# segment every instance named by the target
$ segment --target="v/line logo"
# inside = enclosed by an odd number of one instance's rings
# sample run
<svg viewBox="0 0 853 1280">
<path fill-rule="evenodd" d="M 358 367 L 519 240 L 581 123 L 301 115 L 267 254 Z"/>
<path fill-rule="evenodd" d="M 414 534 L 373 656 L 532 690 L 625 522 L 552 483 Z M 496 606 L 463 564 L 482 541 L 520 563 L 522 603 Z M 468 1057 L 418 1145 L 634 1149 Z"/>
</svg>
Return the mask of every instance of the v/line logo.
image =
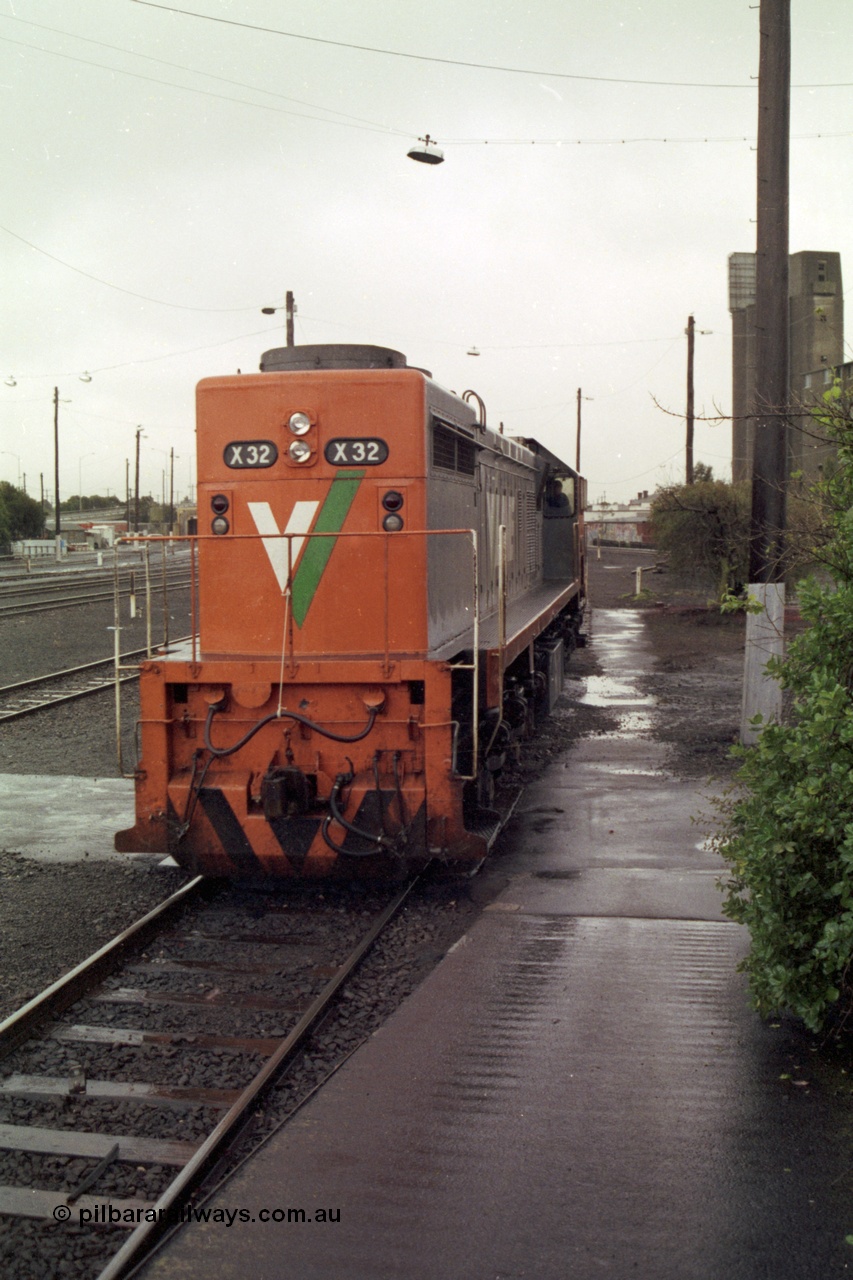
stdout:
<svg viewBox="0 0 853 1280">
<path fill-rule="evenodd" d="M 336 537 L 308 537 L 309 534 L 336 534 L 340 532 L 365 473 L 363 469 L 337 472 L 323 502 L 300 500 L 296 501 L 282 533 L 290 537 L 281 536 L 269 502 L 248 502 L 249 510 L 282 593 L 287 587 L 289 558 L 292 583 L 291 607 L 294 620 L 299 627 L 303 623 L 336 543 Z"/>
</svg>

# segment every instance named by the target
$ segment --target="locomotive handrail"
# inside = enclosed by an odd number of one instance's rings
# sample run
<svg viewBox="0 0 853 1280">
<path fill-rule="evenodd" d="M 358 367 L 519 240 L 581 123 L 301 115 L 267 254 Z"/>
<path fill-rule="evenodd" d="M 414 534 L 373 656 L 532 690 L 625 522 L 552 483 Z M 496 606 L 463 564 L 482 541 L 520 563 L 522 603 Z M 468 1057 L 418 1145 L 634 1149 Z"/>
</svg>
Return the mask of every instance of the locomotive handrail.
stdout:
<svg viewBox="0 0 853 1280">
<path fill-rule="evenodd" d="M 292 675 L 296 658 L 291 604 L 294 573 L 292 545 L 294 539 L 306 542 L 314 538 L 351 539 L 384 538 L 384 594 L 383 627 L 384 672 L 387 678 L 391 671 L 389 540 L 416 537 L 463 536 L 472 540 L 472 661 L 468 663 L 452 663 L 452 670 L 470 670 L 472 674 L 472 773 L 456 775 L 463 781 L 476 780 L 479 764 L 479 673 L 480 606 L 478 584 L 478 539 L 476 530 L 470 528 L 428 529 L 293 532 L 227 534 L 227 541 L 275 541 L 281 538 L 287 542 L 287 574 L 281 594 L 285 602 L 284 633 L 282 639 L 282 678 L 280 682 L 280 700 L 283 692 L 283 674 L 288 648 Z M 165 555 L 166 545 L 186 543 L 190 549 L 191 643 L 191 662 L 199 662 L 198 593 L 198 547 L 201 542 L 223 543 L 224 535 L 209 533 L 155 535 L 128 533 L 115 541 L 116 565 L 119 545 L 141 545 L 145 572 L 147 636 L 147 657 L 152 657 L 151 613 L 150 545 L 154 543 L 162 544 L 164 561 L 164 648 L 168 645 L 168 609 L 166 605 Z M 116 657 L 116 727 L 119 767 L 122 776 L 132 776 L 125 773 L 121 745 L 121 707 L 118 662 Z M 121 623 L 117 588 L 115 594 L 115 653 L 119 653 Z M 505 576 L 505 529 L 499 555 L 499 571 Z M 505 645 L 504 628 L 500 628 L 499 650 Z M 500 592 L 502 611 L 505 617 L 504 592 Z"/>
</svg>

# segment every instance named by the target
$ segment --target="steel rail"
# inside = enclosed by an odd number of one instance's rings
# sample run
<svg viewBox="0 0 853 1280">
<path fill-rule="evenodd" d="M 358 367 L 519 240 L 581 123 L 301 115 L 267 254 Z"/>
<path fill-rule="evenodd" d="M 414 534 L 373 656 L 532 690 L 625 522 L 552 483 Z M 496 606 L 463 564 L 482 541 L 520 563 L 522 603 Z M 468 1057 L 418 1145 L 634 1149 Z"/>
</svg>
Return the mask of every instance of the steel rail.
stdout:
<svg viewBox="0 0 853 1280">
<path fill-rule="evenodd" d="M 39 701 L 34 701 L 25 706 L 9 711 L 0 711 L 0 723 L 7 723 L 31 714 L 77 700 L 83 697 L 115 688 L 116 676 L 112 675 L 95 684 L 51 696 L 47 695 Z M 118 684 L 128 683 L 138 679 L 138 672 L 118 676 Z"/>
<path fill-rule="evenodd" d="M 74 678 L 103 667 L 107 673 L 102 681 L 79 688 L 47 695 L 40 701 L 35 701 L 26 706 L 9 711 L 0 711 L 0 723 L 10 721 L 41 710 L 109 689 L 113 689 L 115 685 L 115 660 L 112 656 L 70 668 L 0 687 L 0 698 L 11 697 L 28 689 L 36 689 L 41 685 L 47 686 L 52 682 Z M 147 647 L 120 654 L 120 662 L 148 655 Z M 120 684 L 138 679 L 138 672 L 130 672 L 119 677 Z M 188 635 L 171 641 L 170 646 L 192 638 Z M 158 656 L 167 656 L 167 651 L 158 652 Z"/>
<path fill-rule="evenodd" d="M 114 599 L 114 591 L 110 587 L 110 591 L 70 596 L 58 596 L 53 600 L 27 602 L 5 605 L 0 602 L 0 619 L 8 618 L 73 607 L 83 604 L 92 604 Z M 190 587 L 192 581 L 188 577 L 177 580 L 170 580 L 168 584 L 170 589 L 177 590 Z M 122 586 L 121 595 L 130 595 L 129 586 Z"/>
<path fill-rule="evenodd" d="M 61 1014 L 117 968 L 129 953 L 145 945 L 184 904 L 196 897 L 206 881 L 203 876 L 196 876 L 181 887 L 173 894 L 107 943 L 0 1023 L 0 1061 L 28 1038 L 47 1021 Z"/>
<path fill-rule="evenodd" d="M 111 655 L 105 658 L 78 665 L 74 667 L 48 673 L 44 676 L 34 677 L 25 680 L 0 687 L 0 695 L 4 695 L 51 680 L 77 675 L 108 663 L 112 667 L 115 658 Z M 132 651 L 125 652 L 119 655 L 121 661 L 130 660 L 147 654 L 147 648 L 143 647 Z M 170 643 L 176 645 L 192 639 L 190 635 L 174 638 Z M 158 657 L 166 655 L 158 651 Z"/>
<path fill-rule="evenodd" d="M 0 578 L 0 597 L 43 594 L 55 589 L 98 585 L 106 580 L 112 585 L 113 571 L 111 564 L 98 568 L 75 567 L 47 574 Z M 184 554 L 167 560 L 167 572 L 173 576 L 188 571 L 188 556 Z M 144 562 L 120 563 L 118 568 L 121 581 L 127 581 L 144 568 Z"/>
<path fill-rule="evenodd" d="M 415 876 L 391 901 L 292 1029 L 176 1178 L 151 1208 L 153 1221 L 146 1221 L 138 1226 L 96 1280 L 122 1280 L 136 1264 L 149 1255 L 173 1224 L 170 1218 L 199 1188 L 208 1174 L 220 1161 L 226 1148 L 241 1132 L 253 1108 L 272 1085 L 331 1004 L 341 987 L 359 965 L 389 922 L 396 914 L 421 876 Z"/>
</svg>

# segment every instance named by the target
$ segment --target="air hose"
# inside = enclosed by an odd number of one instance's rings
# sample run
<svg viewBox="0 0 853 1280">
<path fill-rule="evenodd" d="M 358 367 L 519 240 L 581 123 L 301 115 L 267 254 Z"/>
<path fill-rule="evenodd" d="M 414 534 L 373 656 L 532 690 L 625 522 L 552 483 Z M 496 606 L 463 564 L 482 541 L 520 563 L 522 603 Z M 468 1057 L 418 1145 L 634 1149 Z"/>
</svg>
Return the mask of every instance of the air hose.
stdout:
<svg viewBox="0 0 853 1280">
<path fill-rule="evenodd" d="M 275 720 L 287 718 L 292 719 L 334 741 L 342 743 L 355 743 L 365 738 L 371 732 L 380 707 L 371 707 L 368 712 L 368 722 L 364 729 L 352 736 L 341 735 L 320 725 L 301 714 L 293 711 L 277 711 L 265 717 L 255 725 L 235 744 L 229 747 L 219 748 L 214 747 L 210 739 L 210 733 L 214 716 L 219 708 L 215 704 L 210 706 L 205 724 L 204 735 L 205 746 L 212 756 L 219 758 L 227 757 L 239 750 L 262 728 Z"/>
<path fill-rule="evenodd" d="M 338 804 L 339 793 L 353 781 L 352 762 L 348 760 L 351 770 L 336 776 L 329 798 L 330 815 L 325 818 L 322 825 L 321 833 L 324 840 L 333 851 L 345 856 L 358 857 L 372 856 L 376 853 L 391 850 L 394 842 L 384 835 L 375 835 L 362 830 L 343 817 Z M 329 827 L 333 820 L 354 835 L 371 843 L 374 847 L 368 850 L 356 851 L 345 848 L 333 840 L 329 833 Z"/>
</svg>

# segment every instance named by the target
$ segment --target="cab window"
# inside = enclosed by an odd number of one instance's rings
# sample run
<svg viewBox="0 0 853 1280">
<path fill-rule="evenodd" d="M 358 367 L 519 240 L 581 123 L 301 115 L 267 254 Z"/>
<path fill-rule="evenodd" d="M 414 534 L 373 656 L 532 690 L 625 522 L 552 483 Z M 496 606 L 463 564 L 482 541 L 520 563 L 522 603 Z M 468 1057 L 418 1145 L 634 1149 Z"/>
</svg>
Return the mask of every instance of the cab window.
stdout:
<svg viewBox="0 0 853 1280">
<path fill-rule="evenodd" d="M 570 518 L 574 515 L 575 503 L 575 483 L 573 475 L 556 474 L 549 477 L 545 487 L 543 506 L 543 514 L 546 519 L 563 518 Z"/>
</svg>

